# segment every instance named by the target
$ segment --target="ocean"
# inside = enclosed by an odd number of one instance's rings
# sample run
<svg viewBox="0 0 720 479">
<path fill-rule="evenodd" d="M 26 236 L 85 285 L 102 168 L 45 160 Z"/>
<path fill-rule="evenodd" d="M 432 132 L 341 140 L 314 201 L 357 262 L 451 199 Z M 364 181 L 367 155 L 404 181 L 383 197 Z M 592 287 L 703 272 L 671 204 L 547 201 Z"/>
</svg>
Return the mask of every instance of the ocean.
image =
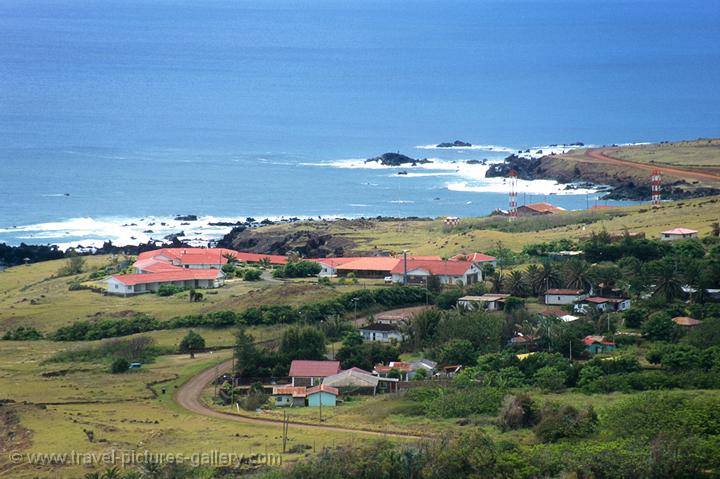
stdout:
<svg viewBox="0 0 720 479">
<path fill-rule="evenodd" d="M 0 242 L 91 245 L 109 239 L 117 244 L 142 242 L 182 230 L 190 240 L 214 239 L 228 230 L 208 223 L 253 218 L 395 216 L 478 216 L 507 206 L 507 187 L 502 180 L 483 178 L 487 165 L 467 164 L 468 160 L 500 161 L 511 152 L 579 141 L 594 145 L 685 139 L 719 135 L 720 115 L 720 9 L 716 1 L 337 1 L 162 1 L 0 0 Z M 519 202 L 550 201 L 571 210 L 598 203 L 595 190 L 570 190 L 547 181 L 520 182 Z M 362 161 L 388 151 L 433 159 L 433 163 L 413 168 L 380 168 Z M 424 146 L 459 139 L 483 146 L 467 149 L 429 149 Z M 185 226 L 172 218 L 179 214 L 198 214 L 201 220 Z"/>
</svg>

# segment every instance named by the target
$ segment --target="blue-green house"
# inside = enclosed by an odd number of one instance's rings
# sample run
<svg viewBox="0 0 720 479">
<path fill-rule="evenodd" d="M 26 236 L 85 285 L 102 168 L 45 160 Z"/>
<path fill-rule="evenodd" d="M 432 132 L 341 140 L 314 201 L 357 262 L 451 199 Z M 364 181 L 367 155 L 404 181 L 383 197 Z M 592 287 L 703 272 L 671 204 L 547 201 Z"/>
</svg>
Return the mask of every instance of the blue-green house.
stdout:
<svg viewBox="0 0 720 479">
<path fill-rule="evenodd" d="M 307 389 L 307 403 L 309 407 L 318 407 L 322 404 L 323 407 L 332 407 L 336 406 L 337 398 L 339 391 L 337 388 L 332 387 L 320 384 L 321 385 Z"/>
<path fill-rule="evenodd" d="M 613 342 L 607 341 L 604 336 L 600 336 L 590 335 L 591 336 L 586 336 L 583 340 L 587 351 L 591 354 L 596 354 L 610 352 L 616 350 L 616 344 Z"/>
</svg>

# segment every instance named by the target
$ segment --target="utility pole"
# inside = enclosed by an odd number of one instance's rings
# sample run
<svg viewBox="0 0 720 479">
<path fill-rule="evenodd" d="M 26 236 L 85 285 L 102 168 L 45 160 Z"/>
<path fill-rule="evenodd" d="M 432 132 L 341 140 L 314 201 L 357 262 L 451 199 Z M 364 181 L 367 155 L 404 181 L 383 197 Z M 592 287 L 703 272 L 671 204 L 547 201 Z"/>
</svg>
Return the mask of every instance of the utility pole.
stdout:
<svg viewBox="0 0 720 479">
<path fill-rule="evenodd" d="M 408 283 L 407 268 L 407 251 L 406 248 L 403 252 L 404 269 L 402 270 L 404 271 L 403 276 L 403 284 L 405 287 Z"/>
<path fill-rule="evenodd" d="M 572 341 L 570 341 L 569 344 L 569 360 L 572 361 Z"/>
<path fill-rule="evenodd" d="M 323 399 L 323 395 L 322 384 L 320 385 L 319 396 L 320 405 L 319 410 L 320 422 L 323 422 L 322 411 Z"/>
</svg>

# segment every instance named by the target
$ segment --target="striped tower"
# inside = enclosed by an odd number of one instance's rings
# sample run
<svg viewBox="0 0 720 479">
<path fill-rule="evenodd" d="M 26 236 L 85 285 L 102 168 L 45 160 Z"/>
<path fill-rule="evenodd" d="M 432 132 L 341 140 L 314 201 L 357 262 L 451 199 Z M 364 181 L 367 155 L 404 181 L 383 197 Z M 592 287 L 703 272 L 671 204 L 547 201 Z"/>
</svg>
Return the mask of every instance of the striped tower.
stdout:
<svg viewBox="0 0 720 479">
<path fill-rule="evenodd" d="M 514 170 L 510 170 L 509 175 L 510 180 L 509 183 L 510 188 L 509 195 L 509 221 L 514 221 L 517 216 L 517 172 Z"/>
<path fill-rule="evenodd" d="M 653 207 L 660 207 L 660 199 L 661 177 L 661 172 L 658 170 L 654 170 L 651 179 L 651 198 Z"/>
</svg>

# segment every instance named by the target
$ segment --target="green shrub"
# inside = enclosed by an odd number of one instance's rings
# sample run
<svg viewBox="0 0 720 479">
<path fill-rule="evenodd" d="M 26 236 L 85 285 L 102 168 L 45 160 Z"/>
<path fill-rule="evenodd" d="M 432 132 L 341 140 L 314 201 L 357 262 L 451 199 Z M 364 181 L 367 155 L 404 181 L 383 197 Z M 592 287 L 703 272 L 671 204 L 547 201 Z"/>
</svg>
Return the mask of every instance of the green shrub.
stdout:
<svg viewBox="0 0 720 479">
<path fill-rule="evenodd" d="M 537 437 L 543 442 L 556 442 L 559 440 L 567 438 L 579 438 L 586 437 L 592 433 L 596 428 L 598 421 L 597 416 L 592 407 L 583 410 L 579 410 L 572 406 L 568 405 L 547 404 L 542 410 L 540 419 L 534 430 Z"/>
<path fill-rule="evenodd" d="M 36 328 L 30 327 L 21 326 L 13 330 L 7 331 L 2 337 L 3 340 L 21 341 L 30 341 L 39 340 L 43 339 L 43 335 Z"/>
<path fill-rule="evenodd" d="M 262 271 L 258 269 L 246 269 L 243 274 L 243 280 L 246 281 L 257 281 L 261 279 L 261 277 Z"/>
<path fill-rule="evenodd" d="M 116 358 L 112 363 L 109 371 L 113 374 L 118 374 L 127 372 L 129 370 L 130 364 L 127 359 L 123 358 Z"/>
<path fill-rule="evenodd" d="M 565 386 L 565 383 L 567 379 L 567 374 L 563 371 L 557 368 L 549 366 L 545 366 L 536 372 L 533 377 L 533 383 L 538 387 L 546 391 L 553 392 L 562 390 Z"/>
<path fill-rule="evenodd" d="M 503 399 L 502 406 L 498 419 L 498 426 L 504 431 L 533 427 L 539 421 L 539 410 L 530 396 L 526 394 L 521 394 L 513 396 L 507 396 Z"/>
<path fill-rule="evenodd" d="M 172 296 L 179 293 L 183 292 L 185 290 L 182 287 L 170 284 L 163 284 L 158 288 L 157 295 L 163 297 Z"/>
</svg>

